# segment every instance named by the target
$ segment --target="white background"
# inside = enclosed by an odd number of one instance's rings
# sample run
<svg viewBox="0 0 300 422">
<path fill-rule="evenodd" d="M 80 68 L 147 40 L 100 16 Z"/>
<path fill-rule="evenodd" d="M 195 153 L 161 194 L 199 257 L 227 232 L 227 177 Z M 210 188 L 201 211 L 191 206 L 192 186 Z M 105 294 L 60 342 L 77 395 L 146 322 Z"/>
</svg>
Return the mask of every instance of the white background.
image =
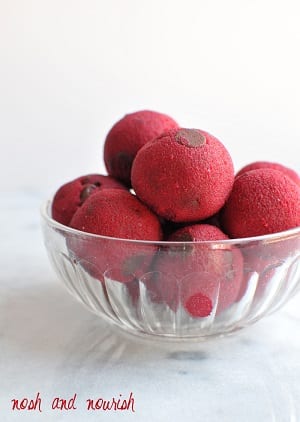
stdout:
<svg viewBox="0 0 300 422">
<path fill-rule="evenodd" d="M 225 144 L 232 154 L 236 169 L 253 160 L 274 160 L 299 169 L 300 111 L 300 1 L 252 0 L 200 0 L 196 1 L 90 0 L 0 0 L 0 146 L 0 189 L 5 191 L 14 190 L 36 190 L 46 197 L 52 194 L 60 184 L 85 173 L 104 171 L 102 156 L 103 141 L 112 124 L 126 113 L 145 108 L 152 109 L 170 114 L 183 126 L 198 127 L 211 132 Z"/>
</svg>

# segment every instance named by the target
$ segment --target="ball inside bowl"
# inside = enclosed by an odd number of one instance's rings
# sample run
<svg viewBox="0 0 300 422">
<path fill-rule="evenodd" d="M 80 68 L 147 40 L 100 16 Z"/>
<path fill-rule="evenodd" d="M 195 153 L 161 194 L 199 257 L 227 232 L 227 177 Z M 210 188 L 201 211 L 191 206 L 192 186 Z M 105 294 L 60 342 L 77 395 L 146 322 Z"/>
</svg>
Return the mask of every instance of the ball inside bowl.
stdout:
<svg viewBox="0 0 300 422">
<path fill-rule="evenodd" d="M 139 335 L 159 339 L 199 340 L 237 330 L 257 321 L 269 313 L 279 308 L 300 289 L 300 227 L 283 232 L 264 236 L 231 240 L 196 242 L 192 243 L 186 242 L 176 243 L 178 258 L 192 246 L 195 250 L 204 248 L 208 251 L 209 259 L 219 261 L 220 254 L 232 254 L 231 250 L 238 250 L 243 256 L 243 276 L 242 289 L 235 301 L 222 311 L 217 312 L 217 306 L 224 291 L 221 283 L 215 281 L 215 273 L 199 267 L 198 277 L 194 277 L 197 271 L 187 272 L 181 280 L 172 270 L 157 273 L 152 257 L 146 269 L 141 264 L 141 273 L 130 279 L 122 279 L 118 272 L 117 258 L 111 260 L 111 268 L 101 269 L 101 278 L 98 272 L 99 265 L 98 258 L 108 250 L 133 249 L 135 255 L 142 255 L 149 250 L 153 256 L 153 249 L 166 256 L 174 252 L 174 243 L 164 242 L 123 240 L 82 232 L 63 225 L 51 218 L 51 202 L 42 206 L 42 225 L 45 244 L 51 261 L 60 279 L 72 295 L 87 307 L 93 313 L 113 323 L 124 330 Z M 211 300 L 203 303 L 203 309 L 210 310 L 213 306 L 213 312 L 193 315 L 195 307 L 202 297 L 190 294 L 195 288 L 201 286 L 202 291 L 210 285 L 213 276 L 214 287 L 206 296 Z M 161 294 L 169 283 L 173 283 L 175 287 L 173 292 L 174 306 L 166 301 L 158 300 L 157 292 Z M 80 244 L 80 249 L 85 251 L 81 259 L 77 258 L 70 246 L 75 243 Z M 156 292 L 148 288 L 148 282 L 155 276 L 157 281 Z M 223 265 L 224 274 L 228 274 L 230 261 L 226 259 Z M 258 263 L 254 257 L 266 257 Z M 90 269 L 97 269 L 96 274 Z M 91 268 L 86 267 L 88 262 Z"/>
<path fill-rule="evenodd" d="M 158 241 L 162 239 L 162 231 L 160 222 L 157 216 L 129 192 L 115 189 L 105 189 L 107 190 L 98 192 L 89 197 L 81 207 L 74 215 L 70 223 L 70 227 L 97 235 L 109 236 L 116 239 L 115 241 L 95 241 L 90 241 L 90 237 L 81 242 L 81 237 L 76 238 L 76 241 L 70 240 L 69 247 L 77 258 L 79 260 L 83 259 L 87 262 L 92 261 L 93 268 L 97 268 L 97 272 L 99 280 L 103 281 L 103 273 L 108 269 L 116 267 L 126 280 L 129 273 L 136 277 L 147 271 L 156 249 L 153 245 L 144 247 L 134 242 L 120 242 L 118 239 Z"/>
</svg>

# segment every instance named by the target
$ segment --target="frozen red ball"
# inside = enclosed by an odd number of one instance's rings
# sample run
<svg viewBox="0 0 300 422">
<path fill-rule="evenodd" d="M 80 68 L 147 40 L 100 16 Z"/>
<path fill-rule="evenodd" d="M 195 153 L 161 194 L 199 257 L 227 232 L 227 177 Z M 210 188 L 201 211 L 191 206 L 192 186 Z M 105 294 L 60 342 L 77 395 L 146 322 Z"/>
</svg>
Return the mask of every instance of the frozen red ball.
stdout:
<svg viewBox="0 0 300 422">
<path fill-rule="evenodd" d="M 215 307 L 218 314 L 235 302 L 239 291 L 243 272 L 243 259 L 239 250 L 229 244 L 227 246 L 223 243 L 218 249 L 214 242 L 214 247 L 209 243 L 201 243 L 205 241 L 229 240 L 227 236 L 218 228 L 207 224 L 196 224 L 176 230 L 168 239 L 172 244 L 160 249 L 156 255 L 153 266 L 154 271 L 152 279 L 148 281 L 148 288 L 154 301 L 167 304 L 175 311 L 180 303 L 189 315 L 196 317 L 208 317 Z"/>
<path fill-rule="evenodd" d="M 249 164 L 242 168 L 236 175 L 236 177 L 238 177 L 248 171 L 254 170 L 262 168 L 268 168 L 276 170 L 283 172 L 286 176 L 290 177 L 294 182 L 300 186 L 300 178 L 298 174 L 292 169 L 281 164 L 272 162 L 262 161 L 258 161 Z"/>
<path fill-rule="evenodd" d="M 300 187 L 282 172 L 267 168 L 248 171 L 236 178 L 232 191 L 226 203 L 222 212 L 222 223 L 224 230 L 230 237 L 239 238 L 263 235 L 279 232 L 296 227 L 300 225 Z"/>
<path fill-rule="evenodd" d="M 132 163 L 139 149 L 149 141 L 155 138 L 170 129 L 178 127 L 178 124 L 170 117 L 164 114 L 158 112 L 147 110 L 143 110 L 126 115 L 113 126 L 106 137 L 104 148 L 104 159 L 107 170 L 109 174 L 124 182 L 127 186 L 132 182 L 130 176 Z"/>
<path fill-rule="evenodd" d="M 70 223 L 70 227 L 89 233 L 116 238 L 112 239 L 89 237 L 75 239 L 69 247 L 75 254 L 77 260 L 82 260 L 86 269 L 103 282 L 105 271 L 111 270 L 124 276 L 121 281 L 130 281 L 130 275 L 137 277 L 147 271 L 148 266 L 156 249 L 154 245 L 141 244 L 137 242 L 125 242 L 131 240 L 159 241 L 162 237 L 161 225 L 157 216 L 152 212 L 133 195 L 126 191 L 114 189 L 107 189 L 90 196 L 74 215 Z"/>
<path fill-rule="evenodd" d="M 291 262 L 297 263 L 299 259 L 300 243 L 299 234 L 290 232 L 283 236 L 281 233 L 265 237 L 263 241 L 255 241 L 244 243 L 242 250 L 244 261 L 244 279 L 241 285 L 241 289 L 239 293 L 238 300 L 248 294 L 250 288 L 250 294 L 253 294 L 253 302 L 259 302 L 262 300 L 268 300 L 270 297 L 268 293 L 271 287 L 274 293 L 278 293 L 281 288 L 288 289 L 292 279 L 289 275 L 291 274 Z M 255 292 L 253 292 L 253 283 L 255 287 Z"/>
<path fill-rule="evenodd" d="M 133 163 L 131 176 L 133 188 L 140 199 L 144 202 L 159 215 L 174 222 L 195 222 L 210 217 L 219 211 L 224 204 L 231 190 L 234 179 L 234 172 L 232 160 L 228 152 L 222 143 L 209 133 L 196 129 L 181 129 L 173 130 L 148 143 L 140 149 Z"/>
<path fill-rule="evenodd" d="M 84 202 L 88 197 L 98 191 L 105 189 L 120 189 L 127 190 L 127 188 L 118 181 L 110 176 L 95 174 L 91 174 L 82 176 L 63 185 L 57 191 L 52 202 L 52 217 L 57 221 L 65 225 L 69 225 L 70 221 L 77 210 Z"/>
</svg>

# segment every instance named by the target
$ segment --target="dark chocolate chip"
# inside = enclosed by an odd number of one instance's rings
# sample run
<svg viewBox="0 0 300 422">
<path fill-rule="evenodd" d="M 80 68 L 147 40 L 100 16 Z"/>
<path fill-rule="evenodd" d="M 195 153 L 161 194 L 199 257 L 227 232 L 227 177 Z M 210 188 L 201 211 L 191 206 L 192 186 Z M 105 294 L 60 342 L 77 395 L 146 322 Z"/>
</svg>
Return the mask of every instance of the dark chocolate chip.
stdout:
<svg viewBox="0 0 300 422">
<path fill-rule="evenodd" d="M 83 189 L 80 194 L 80 200 L 82 204 L 91 194 L 93 192 L 97 189 L 98 189 L 98 186 L 95 184 L 87 184 Z"/>
<path fill-rule="evenodd" d="M 204 135 L 198 130 L 194 129 L 189 129 L 183 128 L 178 130 L 175 136 L 176 141 L 183 144 L 188 146 L 189 147 L 198 147 L 203 145 L 206 143 L 206 139 Z"/>
<path fill-rule="evenodd" d="M 182 232 L 184 233 L 177 234 L 175 240 L 177 242 L 190 242 L 194 241 L 194 240 L 193 236 L 190 233 L 186 232 Z"/>
<path fill-rule="evenodd" d="M 193 245 L 188 243 L 180 243 L 176 246 L 176 242 L 193 242 L 194 240 L 190 233 L 182 233 L 178 235 L 171 241 L 175 243 L 174 244 L 170 245 L 168 249 L 169 255 L 174 255 L 179 254 L 183 256 L 187 256 L 193 252 Z"/>
</svg>

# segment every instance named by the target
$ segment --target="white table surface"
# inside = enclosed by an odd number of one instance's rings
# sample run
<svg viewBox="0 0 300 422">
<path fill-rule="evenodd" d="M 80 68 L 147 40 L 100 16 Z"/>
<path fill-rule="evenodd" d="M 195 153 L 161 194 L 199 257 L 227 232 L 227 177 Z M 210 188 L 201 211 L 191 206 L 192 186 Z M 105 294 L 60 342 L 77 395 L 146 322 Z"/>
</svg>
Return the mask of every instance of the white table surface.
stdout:
<svg viewBox="0 0 300 422">
<path fill-rule="evenodd" d="M 148 422 L 170 420 L 174 421 L 235 422 L 296 422 L 300 420 L 300 295 L 293 298 L 283 309 L 250 327 L 230 336 L 194 344 L 155 343 L 125 335 L 89 312 L 73 299 L 60 283 L 49 264 L 43 244 L 39 221 L 39 207 L 43 198 L 38 192 L 28 191 L 2 195 L 1 223 L 0 310 L 0 421 L 139 421 Z M 120 412 L 86 411 L 86 399 L 127 397 L 133 392 L 135 412 L 127 411 Z M 11 411 L 12 399 L 33 398 L 40 392 L 42 412 L 25 410 L 21 411 Z M 76 410 L 51 410 L 51 402 L 56 397 L 70 399 L 76 394 Z"/>
</svg>

